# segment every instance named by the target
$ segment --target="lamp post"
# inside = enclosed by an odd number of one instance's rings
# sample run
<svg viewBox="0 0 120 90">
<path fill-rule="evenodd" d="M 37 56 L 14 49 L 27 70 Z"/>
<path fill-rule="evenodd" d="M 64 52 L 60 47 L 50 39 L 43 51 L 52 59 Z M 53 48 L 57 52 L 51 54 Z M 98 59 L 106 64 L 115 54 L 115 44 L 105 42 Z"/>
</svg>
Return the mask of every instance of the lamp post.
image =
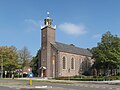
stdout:
<svg viewBox="0 0 120 90">
<path fill-rule="evenodd" d="M 1 78 L 3 78 L 3 58 L 0 54 L 1 58 Z"/>
</svg>

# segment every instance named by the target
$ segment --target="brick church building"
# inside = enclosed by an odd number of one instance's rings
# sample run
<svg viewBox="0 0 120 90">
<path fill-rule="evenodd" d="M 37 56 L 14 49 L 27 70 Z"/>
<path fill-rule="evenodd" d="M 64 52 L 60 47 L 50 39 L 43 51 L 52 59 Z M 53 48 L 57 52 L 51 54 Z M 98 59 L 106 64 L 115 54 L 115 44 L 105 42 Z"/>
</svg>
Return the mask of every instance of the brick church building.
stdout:
<svg viewBox="0 0 120 90">
<path fill-rule="evenodd" d="M 89 51 L 89 50 L 77 47 L 75 45 L 71 44 L 66 44 L 58 42 L 57 43 L 55 39 L 56 33 L 56 26 L 53 26 L 52 24 L 52 20 L 48 15 L 44 21 L 44 26 L 41 27 L 41 46 L 40 63 L 40 71 L 39 73 L 41 77 L 62 77 L 71 76 L 80 75 L 86 72 L 90 72 L 89 71 L 94 61 L 95 60 L 91 59 L 92 55 Z"/>
</svg>

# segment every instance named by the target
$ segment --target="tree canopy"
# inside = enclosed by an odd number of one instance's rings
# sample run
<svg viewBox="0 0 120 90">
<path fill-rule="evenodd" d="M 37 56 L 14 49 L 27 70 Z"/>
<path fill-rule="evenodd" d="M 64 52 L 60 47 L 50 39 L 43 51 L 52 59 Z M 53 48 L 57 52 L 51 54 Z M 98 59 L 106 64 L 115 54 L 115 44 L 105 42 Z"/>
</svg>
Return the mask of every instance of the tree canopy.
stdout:
<svg viewBox="0 0 120 90">
<path fill-rule="evenodd" d="M 38 72 L 40 63 L 39 59 L 40 61 L 40 56 L 41 50 L 38 50 L 38 51 L 35 57 L 33 57 L 30 63 L 30 65 L 32 68 L 32 70 L 35 76 L 38 76 Z"/>
<path fill-rule="evenodd" d="M 3 67 L 4 71 L 13 71 L 18 68 L 18 69 L 22 69 L 22 67 L 27 66 L 31 66 L 29 64 L 32 57 L 30 54 L 30 53 L 27 48 L 27 47 L 22 48 L 24 49 L 18 50 L 17 49 L 17 48 L 13 46 L 7 47 L 9 46 L 0 46 L 0 66 L 3 64 L 4 69 Z"/>
<path fill-rule="evenodd" d="M 95 68 L 99 69 L 103 68 L 101 69 L 105 68 L 103 69 L 113 69 L 118 67 L 119 65 L 120 67 L 120 38 L 116 35 L 112 35 L 109 31 L 104 34 L 103 35 L 101 39 L 101 42 L 98 43 L 97 47 L 92 48 L 91 53 L 92 51 L 93 57 L 93 59 L 94 57 L 96 61 L 94 65 Z"/>
<path fill-rule="evenodd" d="M 32 57 L 27 47 L 23 47 L 22 49 L 18 51 L 18 57 L 19 55 L 20 64 L 23 66 L 21 67 L 30 66 L 30 62 L 32 58 Z"/>
<path fill-rule="evenodd" d="M 3 63 L 3 65 L 5 71 L 12 71 L 16 69 L 18 64 L 18 56 L 16 47 L 12 46 L 11 47 L 3 46 L 1 47 L 0 48 L 0 63 Z M 3 59 L 3 62 L 2 61 Z"/>
</svg>

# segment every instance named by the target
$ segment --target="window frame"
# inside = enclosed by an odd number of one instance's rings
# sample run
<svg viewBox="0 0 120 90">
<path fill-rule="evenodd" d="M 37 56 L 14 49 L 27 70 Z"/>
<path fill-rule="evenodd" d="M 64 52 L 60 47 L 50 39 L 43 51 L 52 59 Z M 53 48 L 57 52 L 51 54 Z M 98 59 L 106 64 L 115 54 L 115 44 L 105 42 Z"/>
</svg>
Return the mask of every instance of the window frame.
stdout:
<svg viewBox="0 0 120 90">
<path fill-rule="evenodd" d="M 62 69 L 65 70 L 67 69 L 67 58 L 68 57 L 64 56 L 62 58 Z M 63 68 L 63 58 L 65 58 L 65 65 L 64 63 L 65 67 L 66 68 Z"/>
<path fill-rule="evenodd" d="M 70 66 L 71 70 L 75 70 L 75 58 L 73 56 L 70 60 Z M 72 69 L 72 67 L 73 67 L 73 68 Z"/>
</svg>

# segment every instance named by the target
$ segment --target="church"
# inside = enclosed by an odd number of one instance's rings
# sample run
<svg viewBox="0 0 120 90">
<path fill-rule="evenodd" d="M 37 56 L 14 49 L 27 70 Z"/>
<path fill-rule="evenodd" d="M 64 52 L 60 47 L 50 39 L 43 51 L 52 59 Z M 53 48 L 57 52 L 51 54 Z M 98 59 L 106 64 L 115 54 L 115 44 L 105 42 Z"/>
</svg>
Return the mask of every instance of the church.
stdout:
<svg viewBox="0 0 120 90">
<path fill-rule="evenodd" d="M 58 42 L 57 43 L 55 39 L 56 35 L 56 26 L 53 26 L 52 23 L 53 20 L 50 18 L 49 13 L 48 15 L 44 20 L 44 24 L 45 25 L 41 26 L 41 45 L 40 62 L 40 76 L 43 77 L 54 77 L 52 78 L 59 77 L 64 77 L 80 75 L 86 72 L 90 72 L 89 71 L 91 67 L 94 62 L 95 61 L 91 58 L 92 56 L 92 55 L 88 49 L 79 48 L 72 44 L 66 44 Z"/>
</svg>

